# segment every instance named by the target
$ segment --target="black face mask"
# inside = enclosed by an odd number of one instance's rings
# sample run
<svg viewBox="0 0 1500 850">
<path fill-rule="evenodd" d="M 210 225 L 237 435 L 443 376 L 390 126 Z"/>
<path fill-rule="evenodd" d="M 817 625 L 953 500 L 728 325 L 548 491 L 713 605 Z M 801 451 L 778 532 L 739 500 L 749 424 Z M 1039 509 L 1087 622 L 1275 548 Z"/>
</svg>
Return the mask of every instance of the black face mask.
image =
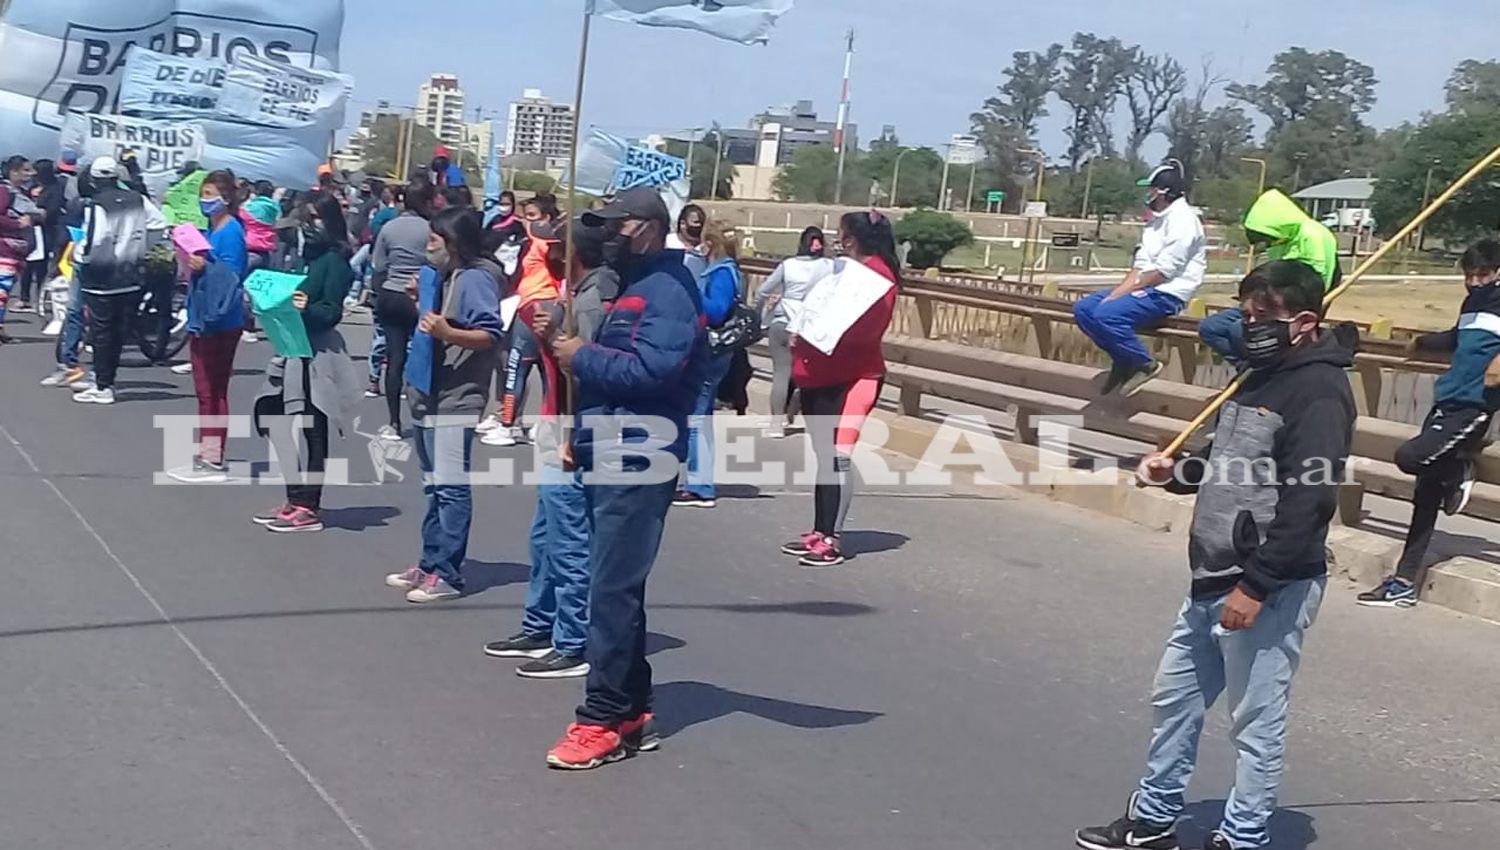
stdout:
<svg viewBox="0 0 1500 850">
<path fill-rule="evenodd" d="M 602 256 L 604 263 L 617 271 L 622 271 L 629 262 L 631 255 L 630 249 L 631 239 L 617 227 L 612 227 L 602 246 Z"/>
<path fill-rule="evenodd" d="M 300 227 L 303 244 L 303 257 L 308 260 L 316 259 L 326 253 L 333 247 L 332 242 L 323 228 L 312 222 L 307 222 Z"/>
<path fill-rule="evenodd" d="M 1264 321 L 1244 323 L 1244 343 L 1246 359 L 1251 368 L 1258 370 L 1273 368 L 1281 362 L 1292 347 L 1291 322 L 1273 319 Z"/>
<path fill-rule="evenodd" d="M 435 158 L 432 163 L 432 170 L 440 172 L 446 170 L 449 165 L 449 161 L 445 158 Z"/>
</svg>

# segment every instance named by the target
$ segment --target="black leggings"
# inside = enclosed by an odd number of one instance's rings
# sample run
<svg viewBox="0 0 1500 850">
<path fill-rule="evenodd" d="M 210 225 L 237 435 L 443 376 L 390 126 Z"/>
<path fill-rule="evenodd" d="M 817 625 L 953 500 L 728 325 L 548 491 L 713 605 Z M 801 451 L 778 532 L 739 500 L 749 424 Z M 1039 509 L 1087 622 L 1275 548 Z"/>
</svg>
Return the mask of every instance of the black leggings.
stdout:
<svg viewBox="0 0 1500 850">
<path fill-rule="evenodd" d="M 852 455 L 862 427 L 878 400 L 883 381 L 879 378 L 861 378 L 852 383 L 802 389 L 802 406 L 817 462 L 817 475 L 814 493 L 815 522 L 813 530 L 825 536 L 836 537 L 842 533 L 854 492 L 856 479 L 852 463 Z"/>
<path fill-rule="evenodd" d="M 403 292 L 381 290 L 376 300 L 375 315 L 386 337 L 387 354 L 384 393 L 387 406 L 390 426 L 397 431 L 401 431 L 401 398 L 409 344 L 417 325 L 419 317 L 415 302 Z"/>
</svg>

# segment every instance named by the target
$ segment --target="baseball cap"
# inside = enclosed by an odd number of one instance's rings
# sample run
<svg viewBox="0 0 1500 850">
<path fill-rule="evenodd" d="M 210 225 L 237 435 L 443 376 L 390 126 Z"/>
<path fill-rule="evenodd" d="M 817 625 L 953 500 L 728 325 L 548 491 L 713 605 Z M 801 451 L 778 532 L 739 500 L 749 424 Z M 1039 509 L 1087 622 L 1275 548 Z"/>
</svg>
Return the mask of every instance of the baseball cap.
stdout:
<svg viewBox="0 0 1500 850">
<path fill-rule="evenodd" d="M 604 264 L 604 248 L 608 235 L 603 227 L 587 225 L 582 214 L 574 223 L 573 234 L 575 250 L 580 260 L 585 268 L 594 268 Z"/>
<path fill-rule="evenodd" d="M 433 154 L 434 158 L 451 158 L 452 152 L 450 148 L 444 145 L 439 145 L 434 148 Z"/>
<path fill-rule="evenodd" d="M 602 227 L 606 222 L 633 219 L 657 221 L 670 231 L 670 214 L 659 192 L 653 187 L 638 187 L 623 191 L 602 208 L 582 213 L 580 219 L 586 227 Z"/>
<path fill-rule="evenodd" d="M 1185 194 L 1187 190 L 1187 184 L 1181 163 L 1175 160 L 1171 160 L 1152 171 L 1148 177 L 1137 181 L 1137 185 L 1143 187 L 1149 187 L 1160 190 Z"/>
<path fill-rule="evenodd" d="M 97 179 L 114 179 L 118 177 L 119 171 L 119 165 L 114 158 L 107 156 L 100 156 L 92 161 L 89 171 L 90 176 Z"/>
<path fill-rule="evenodd" d="M 70 149 L 66 149 L 61 152 L 57 165 L 58 170 L 67 173 L 72 173 L 76 172 L 79 156 L 76 151 Z"/>
</svg>

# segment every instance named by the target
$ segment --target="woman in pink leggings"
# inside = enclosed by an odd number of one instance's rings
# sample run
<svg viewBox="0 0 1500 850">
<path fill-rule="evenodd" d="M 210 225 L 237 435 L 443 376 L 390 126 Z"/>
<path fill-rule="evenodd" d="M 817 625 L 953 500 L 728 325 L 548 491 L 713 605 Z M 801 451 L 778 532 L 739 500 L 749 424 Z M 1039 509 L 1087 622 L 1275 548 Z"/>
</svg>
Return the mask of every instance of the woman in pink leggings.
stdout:
<svg viewBox="0 0 1500 850">
<path fill-rule="evenodd" d="M 802 339 L 792 338 L 793 381 L 802 394 L 803 406 L 818 465 L 814 496 L 814 526 L 799 539 L 783 546 L 782 552 L 799 558 L 800 565 L 812 567 L 836 566 L 845 560 L 839 541 L 855 488 L 852 455 L 864 422 L 877 402 L 886 368 L 881 341 L 891 321 L 898 294 L 899 267 L 890 220 L 874 210 L 845 214 L 840 221 L 839 238 L 848 262 L 859 262 L 892 282 L 892 286 L 845 332 L 832 352 L 826 355 Z"/>
</svg>

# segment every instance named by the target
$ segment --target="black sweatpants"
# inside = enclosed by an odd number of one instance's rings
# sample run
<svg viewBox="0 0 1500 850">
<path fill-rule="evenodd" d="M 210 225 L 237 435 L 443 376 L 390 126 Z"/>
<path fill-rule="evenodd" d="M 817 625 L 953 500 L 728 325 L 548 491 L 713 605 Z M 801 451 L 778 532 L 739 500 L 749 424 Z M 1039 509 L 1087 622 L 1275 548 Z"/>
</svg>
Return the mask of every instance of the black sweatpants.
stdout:
<svg viewBox="0 0 1500 850">
<path fill-rule="evenodd" d="M 803 412 L 817 463 L 817 472 L 814 490 L 814 531 L 828 537 L 841 536 L 856 486 L 852 457 L 862 426 L 877 402 L 883 382 L 882 378 L 860 378 L 852 383 L 802 389 Z"/>
<path fill-rule="evenodd" d="M 1397 566 L 1397 576 L 1414 583 L 1423 564 L 1445 496 L 1459 483 L 1464 459 L 1471 458 L 1482 449 L 1491 421 L 1491 413 L 1482 409 L 1438 405 L 1429 413 L 1419 434 L 1401 446 L 1396 453 L 1396 463 L 1403 472 L 1416 476 L 1413 512 L 1403 551 Z"/>
<path fill-rule="evenodd" d="M 131 292 L 103 295 L 88 293 L 85 300 L 90 316 L 90 325 L 93 349 L 93 368 L 96 378 L 96 386 L 100 389 L 111 389 L 114 385 L 118 367 L 129 324 L 132 320 L 142 296 L 140 289 Z"/>
<path fill-rule="evenodd" d="M 404 376 L 410 340 L 414 334 L 419 318 L 416 304 L 406 293 L 382 289 L 378 294 L 375 305 L 375 318 L 382 328 L 386 338 L 386 366 L 384 391 L 390 427 L 401 432 L 401 395 L 404 385 Z"/>
</svg>

